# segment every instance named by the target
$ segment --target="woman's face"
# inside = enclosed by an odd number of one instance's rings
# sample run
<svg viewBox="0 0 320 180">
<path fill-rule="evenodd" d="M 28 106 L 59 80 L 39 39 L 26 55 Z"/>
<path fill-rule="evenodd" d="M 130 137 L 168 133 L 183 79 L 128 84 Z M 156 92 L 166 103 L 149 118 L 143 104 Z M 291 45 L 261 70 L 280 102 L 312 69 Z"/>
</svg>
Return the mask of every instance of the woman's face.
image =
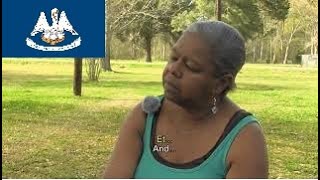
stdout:
<svg viewBox="0 0 320 180">
<path fill-rule="evenodd" d="M 213 66 L 210 62 L 210 50 L 199 36 L 199 34 L 195 33 L 188 32 L 183 34 L 179 40 L 175 44 L 172 49 L 171 53 L 170 58 L 164 70 L 163 75 L 163 80 L 164 94 L 166 98 L 174 102 L 179 105 L 186 106 L 194 106 L 203 108 L 205 106 L 207 107 L 210 102 L 214 93 L 216 81 L 213 77 Z"/>
</svg>

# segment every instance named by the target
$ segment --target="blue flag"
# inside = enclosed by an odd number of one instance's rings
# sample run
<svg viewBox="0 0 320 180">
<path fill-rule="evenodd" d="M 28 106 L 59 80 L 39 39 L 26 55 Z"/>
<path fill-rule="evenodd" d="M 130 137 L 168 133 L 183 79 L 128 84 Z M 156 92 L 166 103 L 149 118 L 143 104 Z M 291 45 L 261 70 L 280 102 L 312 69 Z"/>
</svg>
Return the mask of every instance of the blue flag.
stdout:
<svg viewBox="0 0 320 180">
<path fill-rule="evenodd" d="M 105 0 L 18 0 L 3 0 L 2 3 L 2 57 L 105 57 Z"/>
</svg>

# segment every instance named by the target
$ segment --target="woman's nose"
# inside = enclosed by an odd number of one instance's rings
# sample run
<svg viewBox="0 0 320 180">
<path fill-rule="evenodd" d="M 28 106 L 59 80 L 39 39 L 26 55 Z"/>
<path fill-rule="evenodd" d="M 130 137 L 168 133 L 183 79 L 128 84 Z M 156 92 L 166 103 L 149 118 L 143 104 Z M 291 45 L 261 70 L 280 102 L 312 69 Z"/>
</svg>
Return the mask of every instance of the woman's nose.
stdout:
<svg viewBox="0 0 320 180">
<path fill-rule="evenodd" d="M 182 65 L 181 61 L 182 62 L 181 58 L 175 61 L 170 63 L 168 69 L 171 74 L 178 78 L 181 78 L 182 76 Z"/>
</svg>

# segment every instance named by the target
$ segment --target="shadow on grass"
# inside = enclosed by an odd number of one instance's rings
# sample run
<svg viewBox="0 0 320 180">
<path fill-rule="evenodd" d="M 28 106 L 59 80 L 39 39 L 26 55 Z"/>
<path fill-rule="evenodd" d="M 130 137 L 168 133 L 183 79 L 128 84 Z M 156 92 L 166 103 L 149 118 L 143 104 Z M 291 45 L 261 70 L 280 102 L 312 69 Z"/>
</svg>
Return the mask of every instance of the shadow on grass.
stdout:
<svg viewBox="0 0 320 180">
<path fill-rule="evenodd" d="M 31 74 L 15 73 L 9 72 L 11 73 L 3 74 L 2 79 L 4 83 L 2 84 L 10 83 L 14 83 L 15 85 L 19 85 L 23 87 L 49 87 L 60 88 L 64 88 L 69 87 L 67 88 L 72 88 L 72 83 L 73 79 L 72 75 L 45 75 Z"/>
<path fill-rule="evenodd" d="M 158 81 L 124 81 L 122 80 L 116 81 L 110 80 L 112 81 L 104 81 L 93 85 L 97 87 L 112 88 L 125 88 L 123 89 L 130 88 L 143 88 L 154 87 L 161 86 L 162 83 Z M 91 85 L 90 83 L 89 85 Z"/>
<path fill-rule="evenodd" d="M 15 81 L 24 81 L 25 79 L 30 80 L 44 80 L 42 81 L 51 80 L 55 80 L 57 81 L 65 79 L 71 79 L 72 81 L 73 76 L 72 74 L 68 75 L 51 75 L 26 73 L 22 73 L 12 72 L 13 71 L 8 72 L 4 70 L 2 72 L 2 80 Z M 43 73 L 46 73 L 44 69 Z"/>
<path fill-rule="evenodd" d="M 118 74 L 131 75 L 145 75 L 145 73 L 132 72 L 128 72 L 118 71 L 112 70 L 114 71 L 110 72 L 110 73 L 114 72 L 112 73 Z"/>
<path fill-rule="evenodd" d="M 63 102 L 60 103 L 56 101 L 55 102 L 45 101 L 39 101 L 28 99 L 21 99 L 17 100 L 3 100 L 2 103 L 3 110 L 5 108 L 7 112 L 18 113 L 35 113 L 44 115 L 45 114 L 49 114 L 50 112 L 55 113 L 60 110 L 63 109 L 63 111 L 69 111 L 75 108 L 76 106 L 75 104 Z"/>
<path fill-rule="evenodd" d="M 276 85 L 272 85 L 253 83 L 238 83 L 236 89 L 240 90 L 253 91 L 266 91 L 289 90 L 296 90 L 303 89 L 303 87 L 298 87 L 286 86 Z"/>
<path fill-rule="evenodd" d="M 89 108 L 82 108 L 76 105 L 77 104 L 43 102 L 27 100 L 17 100 L 13 101 L 3 101 L 3 109 L 5 109 L 2 117 L 4 122 L 13 123 L 17 125 L 35 124 L 39 127 L 46 127 L 51 126 L 63 128 L 69 128 L 74 130 L 83 131 L 88 131 L 94 133 L 105 133 L 115 135 L 117 134 L 120 127 L 121 123 L 125 118 L 130 108 L 122 107 L 117 107 L 99 108 L 95 109 L 95 107 Z"/>
<path fill-rule="evenodd" d="M 72 84 L 73 80 L 72 74 L 68 75 L 53 75 L 25 74 L 9 72 L 3 71 L 3 75 L 2 79 L 6 82 L 13 82 L 24 87 L 48 87 L 46 86 L 57 88 L 72 88 Z M 158 86 L 162 84 L 159 76 L 159 81 L 139 81 L 139 79 L 135 80 L 114 80 L 102 79 L 98 82 L 90 82 L 83 79 L 84 86 L 93 87 L 105 87 L 126 88 L 130 88 L 134 87 L 141 88 L 145 87 L 147 88 L 151 86 Z M 257 91 L 268 91 L 292 89 L 298 90 L 302 88 L 277 85 L 272 85 L 257 83 L 253 83 L 247 82 L 249 83 L 238 83 L 236 88 L 240 90 Z M 130 75 L 144 75 L 144 73 L 125 72 L 119 71 L 112 71 L 117 74 Z"/>
<path fill-rule="evenodd" d="M 14 82 L 14 84 L 22 86 L 22 87 L 35 88 L 41 87 L 42 88 L 48 87 L 59 88 L 72 88 L 73 84 L 73 79 L 72 75 L 46 75 L 24 74 L 14 73 L 10 72 L 3 76 L 2 80 L 3 79 L 5 83 L 10 82 Z M 133 88 L 131 87 L 138 88 L 147 88 L 153 86 L 158 86 L 162 83 L 158 81 L 138 81 L 134 80 L 130 81 L 130 80 L 125 81 L 121 80 L 118 81 L 105 79 L 107 80 L 102 80 L 98 82 L 90 82 L 83 79 L 83 87 L 92 87 L 115 88 Z M 127 72 L 118 72 L 116 73 L 127 74 Z M 135 73 L 129 73 L 128 74 L 137 74 Z M 140 74 L 143 75 L 143 73 Z"/>
</svg>

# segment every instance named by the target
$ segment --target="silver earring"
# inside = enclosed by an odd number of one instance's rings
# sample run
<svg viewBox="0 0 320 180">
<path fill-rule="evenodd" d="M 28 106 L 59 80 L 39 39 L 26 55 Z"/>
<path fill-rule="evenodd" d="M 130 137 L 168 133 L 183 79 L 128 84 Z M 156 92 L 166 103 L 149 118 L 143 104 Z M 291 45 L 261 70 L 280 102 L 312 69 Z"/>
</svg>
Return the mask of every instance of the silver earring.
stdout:
<svg viewBox="0 0 320 180">
<path fill-rule="evenodd" d="M 216 100 L 217 102 L 216 97 L 213 98 L 214 103 L 212 108 L 211 109 L 212 113 L 215 114 L 217 113 L 217 109 L 216 102 Z"/>
</svg>

